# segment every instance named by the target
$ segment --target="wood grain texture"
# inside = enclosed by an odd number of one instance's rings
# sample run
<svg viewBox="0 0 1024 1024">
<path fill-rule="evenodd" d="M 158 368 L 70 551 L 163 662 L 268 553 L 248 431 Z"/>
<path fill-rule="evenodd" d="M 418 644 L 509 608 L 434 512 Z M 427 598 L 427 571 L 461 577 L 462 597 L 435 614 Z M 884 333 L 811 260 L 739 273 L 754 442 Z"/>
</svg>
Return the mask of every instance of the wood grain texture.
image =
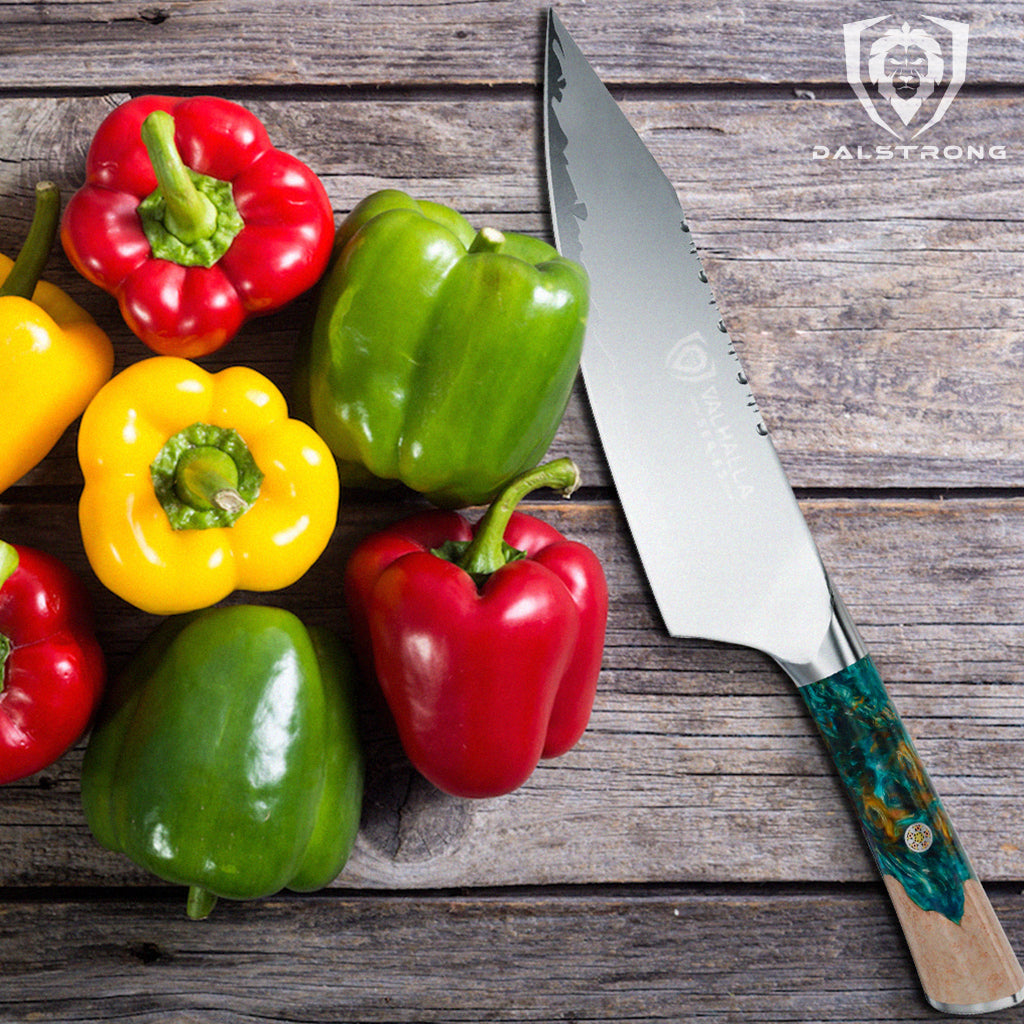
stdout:
<svg viewBox="0 0 1024 1024">
<path fill-rule="evenodd" d="M 235 905 L 224 903 L 201 925 L 187 920 L 177 893 L 142 893 L 44 902 L 16 897 L 0 907 L 0 947 L 5 950 L 4 985 L 0 990 L 0 1021 L 72 1024 L 99 1019 L 139 1024 L 254 1024 L 258 1021 L 467 1022 L 645 1021 L 650 1022 L 867 1024 L 882 1020 L 925 1021 L 938 1019 L 924 1001 L 881 884 L 861 890 L 670 887 L 656 890 L 400 895 L 326 893 Z M 1024 903 L 1015 891 L 994 893 L 993 902 L 1011 934 L 1024 935 Z M 988 1018 L 996 1022 L 1017 1020 L 1019 1012 Z"/>
<path fill-rule="evenodd" d="M 868 137 L 857 102 L 651 100 L 627 102 L 625 109 L 678 188 L 727 320 L 792 483 L 798 487 L 1004 487 L 1024 484 L 1024 391 L 1019 370 L 1024 358 L 1024 257 L 1020 253 L 1018 197 L 1024 178 L 1022 160 L 860 162 L 853 165 L 812 159 L 813 147 Z M 542 177 L 536 103 L 502 97 L 491 103 L 468 101 L 278 100 L 251 103 L 277 140 L 321 173 L 339 218 L 371 190 L 393 186 L 457 206 L 476 222 L 551 237 Z M 90 134 L 121 96 L 0 100 L 0 145 L 10 161 L 0 176 L 0 230 L 20 239 L 26 227 L 34 181 L 53 175 L 68 195 L 80 184 Z M 248 325 L 237 340 L 209 363 L 213 367 L 244 359 L 288 387 L 296 332 L 306 304 Z M 961 101 L 955 131 L 1024 148 L 1024 110 L 1017 99 L 986 97 Z M 48 275 L 97 316 L 118 344 L 119 366 L 149 353 L 124 328 L 112 299 L 80 280 L 61 252 L 54 252 Z M 557 442 L 580 463 L 586 483 L 606 487 L 609 481 L 580 387 Z M 76 473 L 71 436 L 23 484 L 65 481 Z M 482 160 L 479 139 L 490 140 Z"/>
<path fill-rule="evenodd" d="M 546 3 L 499 1 L 490 3 L 386 0 L 368 5 L 332 0 L 277 0 L 271 5 L 252 0 L 152 0 L 103 2 L 8 3 L 3 9 L 3 57 L 7 85 L 14 88 L 93 87 L 97 81 L 133 88 L 171 84 L 261 87 L 345 85 L 372 86 L 532 85 L 538 80 Z M 686 2 L 622 0 L 588 6 L 586 0 L 568 0 L 555 6 L 582 50 L 610 83 L 684 83 L 706 87 L 784 83 L 846 84 L 842 26 L 845 21 L 878 15 L 875 7 L 838 8 L 824 0 L 702 5 Z M 1021 81 L 1018 49 L 1021 5 L 974 2 L 940 14 L 971 23 L 971 84 L 1017 84 Z M 81 60 L 67 62 L 69 47 Z"/>
</svg>

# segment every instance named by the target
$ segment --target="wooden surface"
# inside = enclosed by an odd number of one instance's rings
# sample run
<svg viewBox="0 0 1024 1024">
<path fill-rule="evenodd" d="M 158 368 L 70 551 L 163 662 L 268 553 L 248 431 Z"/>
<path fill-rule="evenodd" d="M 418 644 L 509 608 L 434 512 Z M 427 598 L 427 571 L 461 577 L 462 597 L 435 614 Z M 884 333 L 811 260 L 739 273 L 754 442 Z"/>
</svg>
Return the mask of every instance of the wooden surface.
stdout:
<svg viewBox="0 0 1024 1024">
<path fill-rule="evenodd" d="M 538 495 L 530 509 L 596 549 L 611 580 L 611 609 L 604 669 L 590 729 L 578 747 L 507 798 L 469 803 L 440 796 L 411 772 L 383 725 L 368 714 L 369 789 L 357 851 L 335 885 L 318 894 L 220 906 L 205 924 L 185 920 L 182 891 L 164 886 L 91 840 L 78 803 L 82 743 L 52 768 L 0 790 L 0 1020 L 231 1023 L 260 1021 L 557 1021 L 858 1022 L 931 1019 L 889 902 L 800 700 L 769 660 L 751 651 L 667 638 L 647 590 L 579 387 L 551 453 L 580 461 L 585 489 L 568 504 Z M 1024 507 L 1024 231 L 1021 226 L 1024 143 L 1019 4 L 913 5 L 902 17 L 932 14 L 971 22 L 967 83 L 929 139 L 935 146 L 985 145 L 985 159 L 815 160 L 814 147 L 872 147 L 892 140 L 871 123 L 846 82 L 841 24 L 888 10 L 822 3 L 571 2 L 558 12 L 676 185 L 762 410 L 830 571 L 875 657 L 1013 945 L 1024 950 Z M 220 1 L 155 3 L 7 3 L 0 10 L 0 249 L 11 253 L 25 233 L 35 180 L 53 177 L 69 195 L 81 182 L 87 143 L 105 114 L 131 94 L 209 92 L 240 100 L 265 121 L 273 139 L 321 174 L 339 220 L 367 192 L 389 185 L 457 206 L 475 221 L 550 238 L 540 135 L 543 7 L 530 3 Z M 115 672 L 156 621 L 108 594 L 91 575 L 78 537 L 75 505 L 81 484 L 72 428 L 45 462 L 2 496 L 0 537 L 56 552 L 87 579 L 99 613 L 101 638 Z M 316 567 L 289 591 L 258 597 L 348 633 L 337 579 L 354 542 L 413 507 L 405 498 L 346 496 L 335 538 Z M 289 386 L 298 307 L 253 324 L 205 366 L 246 362 Z M 107 296 L 83 282 L 57 250 L 46 273 L 94 314 L 116 343 L 118 369 L 146 355 Z"/>
</svg>

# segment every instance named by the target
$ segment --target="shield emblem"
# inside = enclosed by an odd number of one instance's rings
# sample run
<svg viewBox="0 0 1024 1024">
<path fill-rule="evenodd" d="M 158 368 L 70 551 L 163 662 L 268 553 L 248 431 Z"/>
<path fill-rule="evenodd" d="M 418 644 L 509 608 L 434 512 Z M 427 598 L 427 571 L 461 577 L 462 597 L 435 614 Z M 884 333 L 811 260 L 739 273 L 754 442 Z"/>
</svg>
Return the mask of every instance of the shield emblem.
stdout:
<svg viewBox="0 0 1024 1024">
<path fill-rule="evenodd" d="M 904 138 L 904 132 L 889 122 L 901 122 L 915 139 L 943 117 L 965 80 L 969 24 L 923 15 L 930 25 L 911 27 L 910 23 L 895 24 L 869 35 L 869 30 L 893 17 L 884 15 L 843 25 L 844 33 L 847 78 L 855 94 L 872 121 L 897 138 Z M 868 90 L 868 84 L 874 87 L 878 98 L 873 98 Z"/>
</svg>

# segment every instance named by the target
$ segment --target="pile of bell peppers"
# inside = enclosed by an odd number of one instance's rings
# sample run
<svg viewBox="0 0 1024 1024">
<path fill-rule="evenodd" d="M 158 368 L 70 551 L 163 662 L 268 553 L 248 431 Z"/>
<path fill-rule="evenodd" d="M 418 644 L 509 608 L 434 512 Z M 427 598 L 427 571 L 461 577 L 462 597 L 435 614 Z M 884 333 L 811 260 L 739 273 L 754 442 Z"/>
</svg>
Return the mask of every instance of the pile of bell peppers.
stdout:
<svg viewBox="0 0 1024 1024">
<path fill-rule="evenodd" d="M 95 838 L 166 881 L 189 886 L 188 915 L 205 918 L 219 898 L 244 899 L 327 886 L 345 866 L 358 834 L 365 770 L 358 725 L 357 674 L 382 692 L 410 763 L 439 789 L 465 799 L 502 796 L 525 783 L 541 759 L 561 756 L 578 743 L 590 719 L 603 653 L 609 593 L 595 553 L 515 506 L 537 486 L 573 493 L 579 472 L 568 458 L 540 465 L 562 420 L 578 368 L 589 303 L 584 270 L 538 239 L 472 226 L 458 211 L 390 189 L 369 196 L 336 229 L 328 194 L 312 169 L 274 147 L 263 125 L 243 106 L 213 97 L 141 96 L 117 107 L 98 128 L 86 159 L 85 180 L 63 213 L 55 186 L 39 185 L 33 224 L 16 262 L 0 256 L 0 359 L 20 416 L 0 448 L 0 490 L 35 468 L 78 418 L 77 445 L 83 480 L 78 519 L 85 558 L 97 580 L 126 604 L 164 619 L 109 684 L 86 581 L 45 553 L 0 542 L 0 785 L 24 778 L 51 764 L 88 734 L 82 772 L 82 805 Z M 236 591 L 282 591 L 317 563 L 335 531 L 342 486 L 404 486 L 437 506 L 362 539 L 339 580 L 362 672 L 356 673 L 337 635 L 275 606 L 223 602 Z M 250 317 L 273 312 L 308 291 L 313 310 L 296 351 L 294 417 L 277 385 L 244 364 L 209 372 L 194 362 L 231 342 Z M 57 235 L 81 276 L 115 297 L 126 326 L 157 354 L 114 371 L 114 346 L 83 308 L 38 277 Z M 475 524 L 455 510 L 491 503 Z"/>
</svg>

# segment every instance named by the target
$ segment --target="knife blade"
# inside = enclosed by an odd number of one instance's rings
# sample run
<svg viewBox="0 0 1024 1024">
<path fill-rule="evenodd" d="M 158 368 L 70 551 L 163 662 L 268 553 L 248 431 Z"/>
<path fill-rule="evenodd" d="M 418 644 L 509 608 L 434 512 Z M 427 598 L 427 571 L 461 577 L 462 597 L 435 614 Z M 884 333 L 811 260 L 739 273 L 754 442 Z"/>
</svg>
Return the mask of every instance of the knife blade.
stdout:
<svg viewBox="0 0 1024 1024">
<path fill-rule="evenodd" d="M 936 1009 L 953 1014 L 982 1013 L 1024 1001 L 1024 974 L 854 624 L 831 583 L 774 447 L 708 281 L 674 187 L 552 9 L 548 14 L 544 87 L 544 135 L 549 196 L 556 244 L 562 255 L 582 263 L 591 280 L 591 305 L 582 361 L 585 389 L 603 450 L 640 561 L 666 628 L 672 636 L 704 638 L 756 648 L 773 658 L 796 684 L 848 794 L 903 928 L 926 998 Z"/>
</svg>

